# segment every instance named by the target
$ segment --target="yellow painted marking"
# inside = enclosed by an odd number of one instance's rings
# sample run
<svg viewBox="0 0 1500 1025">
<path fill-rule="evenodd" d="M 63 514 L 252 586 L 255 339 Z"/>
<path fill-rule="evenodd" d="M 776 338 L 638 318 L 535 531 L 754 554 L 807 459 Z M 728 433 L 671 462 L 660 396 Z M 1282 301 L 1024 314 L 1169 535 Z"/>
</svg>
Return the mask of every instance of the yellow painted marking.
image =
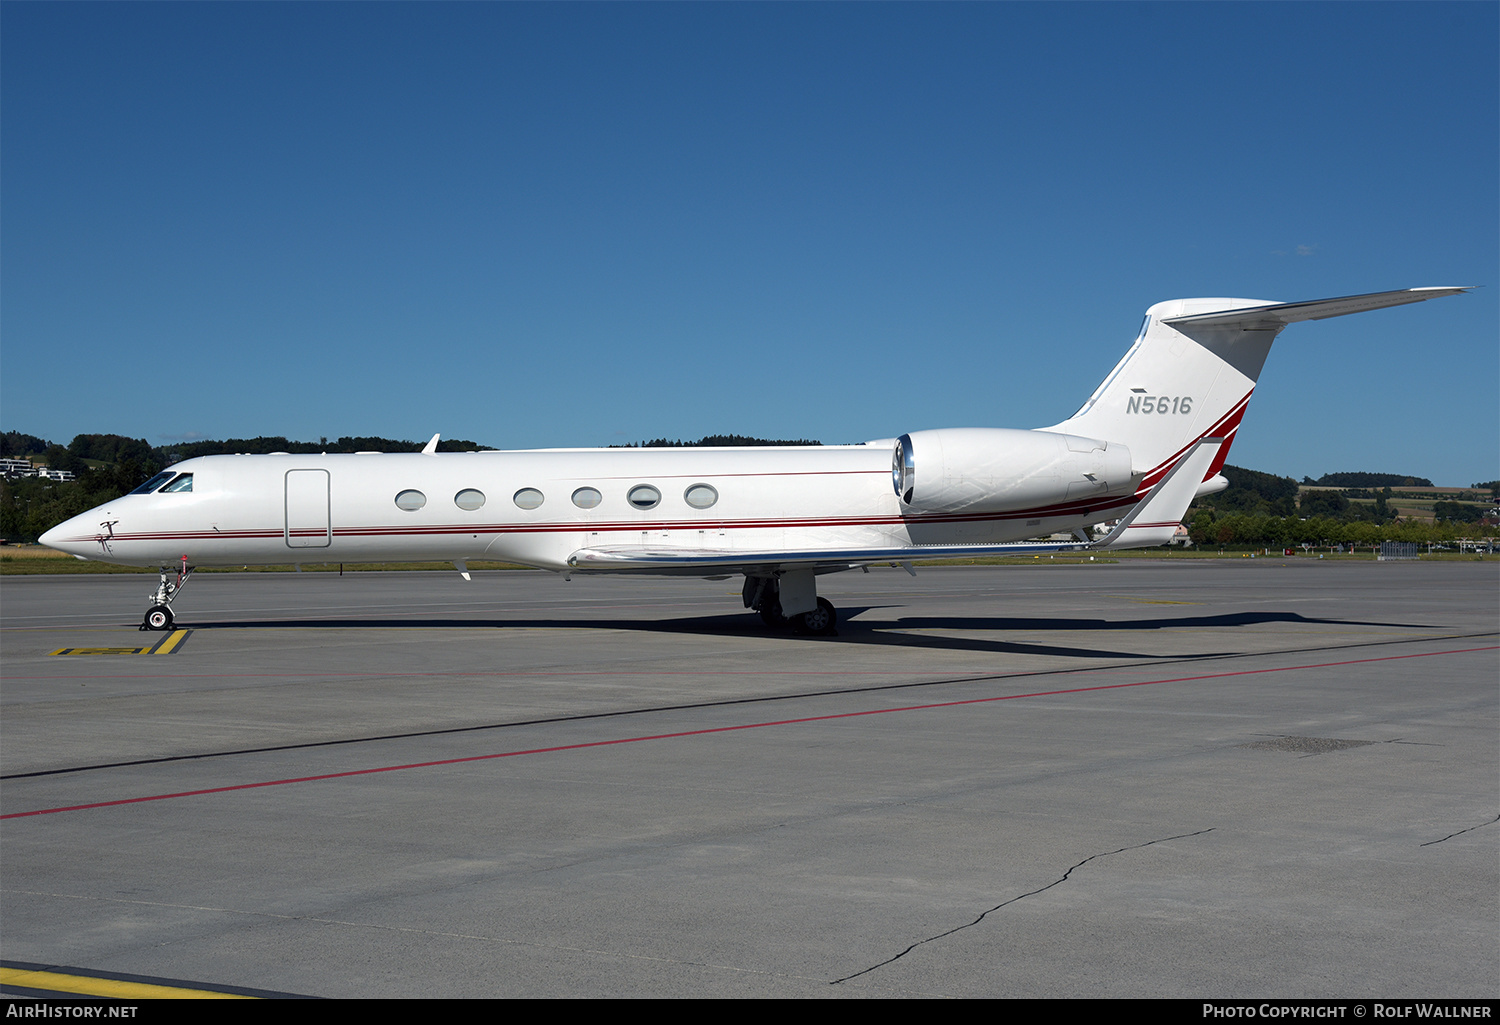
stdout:
<svg viewBox="0 0 1500 1025">
<path fill-rule="evenodd" d="M 96 647 L 62 648 L 49 652 L 50 656 L 133 655 L 164 655 L 173 654 L 193 631 L 186 629 L 180 629 L 174 631 L 153 646 L 141 647 Z"/>
<path fill-rule="evenodd" d="M 184 629 L 174 630 L 170 635 L 157 645 L 151 653 L 161 655 L 171 654 L 187 637 L 191 631 Z"/>
<path fill-rule="evenodd" d="M 128 1000 L 135 999 L 257 999 L 249 996 L 200 989 L 194 989 L 24 969 L 0 968 L 0 984 L 27 988 Z"/>
<path fill-rule="evenodd" d="M 92 647 L 90 648 L 64 648 L 48 653 L 53 656 L 68 655 L 134 655 L 149 654 L 152 649 L 148 647 L 140 648 L 110 647 Z"/>
</svg>

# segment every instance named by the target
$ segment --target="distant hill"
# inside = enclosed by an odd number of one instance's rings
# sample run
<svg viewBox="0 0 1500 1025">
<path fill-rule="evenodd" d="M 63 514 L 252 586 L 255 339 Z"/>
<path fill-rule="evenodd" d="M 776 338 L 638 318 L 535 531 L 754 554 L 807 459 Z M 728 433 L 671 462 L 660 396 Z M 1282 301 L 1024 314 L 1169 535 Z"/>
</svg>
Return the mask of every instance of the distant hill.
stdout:
<svg viewBox="0 0 1500 1025">
<path fill-rule="evenodd" d="M 293 454 L 350 453 L 362 451 L 420 452 L 426 442 L 374 437 L 340 437 L 334 440 L 296 441 L 280 436 L 193 441 L 154 446 L 147 441 L 111 434 L 78 434 L 67 447 L 31 435 L 11 431 L 0 434 L 0 456 L 40 456 L 55 469 L 83 470 L 83 459 L 112 464 L 130 461 L 141 467 L 151 465 L 157 469 L 186 459 L 209 455 L 289 453 Z M 671 440 L 663 438 L 609 447 L 648 447 L 822 446 L 821 441 L 805 439 L 767 439 L 729 434 L 707 436 L 695 441 Z M 492 447 L 462 439 L 448 439 L 439 441 L 438 452 L 478 451 Z"/>
<path fill-rule="evenodd" d="M 1389 478 L 1404 482 L 1413 479 L 1392 475 L 1370 474 L 1331 474 L 1314 483 L 1307 479 L 1301 486 L 1292 478 L 1226 465 L 1222 471 L 1230 485 L 1225 491 L 1198 500 L 1193 506 L 1200 510 L 1211 510 L 1217 514 L 1235 513 L 1287 517 L 1318 518 L 1342 521 L 1386 523 L 1395 518 L 1397 510 L 1388 504 L 1389 493 L 1361 494 L 1355 497 L 1373 499 L 1373 503 L 1355 502 L 1334 487 L 1370 487 L 1370 485 L 1342 485 L 1329 483 L 1331 478 Z M 1326 486 L 1331 490 L 1301 490 L 1308 482 Z"/>
<path fill-rule="evenodd" d="M 35 436 L 13 431 L 8 431 L 0 435 L 0 457 L 23 457 L 44 452 L 51 443 Z"/>
<path fill-rule="evenodd" d="M 1223 491 L 1198 500 L 1195 505 L 1200 508 L 1208 508 L 1224 512 L 1259 513 L 1270 515 L 1285 516 L 1295 514 L 1299 485 L 1294 479 L 1225 464 L 1221 472 L 1229 482 L 1229 487 Z"/>
<path fill-rule="evenodd" d="M 183 443 L 165 447 L 161 449 L 177 460 L 209 455 L 230 454 L 265 454 L 276 452 L 299 454 L 334 453 L 350 453 L 362 451 L 397 452 L 420 452 L 426 443 L 375 437 L 341 437 L 334 441 L 323 438 L 316 442 L 295 442 L 279 436 Z M 468 440 L 452 439 L 439 441 L 438 452 L 478 451 L 486 447 Z"/>
<path fill-rule="evenodd" d="M 359 451 L 419 452 L 426 443 L 375 437 L 341 437 L 332 441 L 326 438 L 306 442 L 292 441 L 282 436 L 197 441 L 154 446 L 144 439 L 135 439 L 113 434 L 78 434 L 66 447 L 29 435 L 9 430 L 0 435 L 0 456 L 39 456 L 52 468 L 80 472 L 88 466 L 87 461 L 116 465 L 133 464 L 144 480 L 161 467 L 193 457 L 226 454 L 262 454 L 284 452 L 297 454 L 330 453 L 351 453 Z M 438 452 L 479 451 L 485 446 L 462 438 L 439 441 Z"/>
<path fill-rule="evenodd" d="M 1397 474 L 1358 472 L 1327 473 L 1316 480 L 1304 476 L 1302 484 L 1344 488 L 1423 487 L 1434 487 L 1429 479 Z"/>
</svg>

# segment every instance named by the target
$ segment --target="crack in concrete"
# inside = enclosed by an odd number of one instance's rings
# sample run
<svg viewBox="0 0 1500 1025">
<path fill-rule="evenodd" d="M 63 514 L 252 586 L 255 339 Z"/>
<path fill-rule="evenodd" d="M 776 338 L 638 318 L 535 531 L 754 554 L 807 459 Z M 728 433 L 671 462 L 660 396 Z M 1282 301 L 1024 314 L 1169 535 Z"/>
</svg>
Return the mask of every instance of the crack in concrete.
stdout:
<svg viewBox="0 0 1500 1025">
<path fill-rule="evenodd" d="M 1437 840 L 1427 842 L 1419 845 L 1421 847 L 1428 846 L 1443 842 L 1457 836 L 1470 831 L 1500 822 L 1500 813 L 1495 818 L 1471 827 L 1451 833 Z"/>
<path fill-rule="evenodd" d="M 1315 737 L 1292 735 L 1274 735 L 1272 739 L 1250 742 L 1239 746 L 1246 749 L 1273 750 L 1297 753 L 1305 755 L 1314 755 L 1374 744 L 1374 741 Z"/>
<path fill-rule="evenodd" d="M 897 954 L 883 961 L 847 976 L 831 981 L 829 985 L 837 985 L 871 972 L 897 961 L 919 947 L 980 924 L 989 915 L 1011 904 L 1046 891 L 1067 881 L 1074 872 L 1091 861 L 1132 850 L 1136 850 L 1162 842 L 1198 836 L 1213 831 L 1216 826 L 1198 831 L 1161 838 L 1107 852 L 1092 855 L 1073 865 L 1058 879 L 1038 889 L 1013 897 L 983 912 L 972 921 L 927 938 L 915 942 Z"/>
</svg>

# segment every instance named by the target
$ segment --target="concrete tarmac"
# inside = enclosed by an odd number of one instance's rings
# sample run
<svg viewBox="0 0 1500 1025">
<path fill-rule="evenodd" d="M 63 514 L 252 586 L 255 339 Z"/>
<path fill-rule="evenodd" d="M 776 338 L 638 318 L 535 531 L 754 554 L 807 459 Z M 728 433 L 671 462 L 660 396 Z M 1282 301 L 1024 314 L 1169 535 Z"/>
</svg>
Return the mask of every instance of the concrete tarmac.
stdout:
<svg viewBox="0 0 1500 1025">
<path fill-rule="evenodd" d="M 154 577 L 7 577 L 1 582 L 0 947 L 9 964 L 325 997 L 714 996 L 894 996 L 1494 999 L 1500 995 L 1500 589 L 1496 562 L 1344 563 L 1297 558 L 946 568 L 839 573 L 818 582 L 842 614 L 836 639 L 769 633 L 740 606 L 738 580 L 564 579 L 540 572 L 404 573 L 198 575 L 178 599 L 175 641 L 135 630 Z"/>
</svg>

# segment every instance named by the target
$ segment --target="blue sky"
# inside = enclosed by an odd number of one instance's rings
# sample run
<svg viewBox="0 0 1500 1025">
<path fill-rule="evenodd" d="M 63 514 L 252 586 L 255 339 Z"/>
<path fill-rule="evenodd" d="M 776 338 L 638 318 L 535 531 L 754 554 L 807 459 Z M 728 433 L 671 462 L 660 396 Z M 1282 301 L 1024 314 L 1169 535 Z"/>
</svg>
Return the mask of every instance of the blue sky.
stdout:
<svg viewBox="0 0 1500 1025">
<path fill-rule="evenodd" d="M 1146 306 L 1195 295 L 1297 300 L 1423 285 L 1480 285 L 1472 295 L 1288 328 L 1273 351 L 1229 461 L 1294 477 L 1346 470 L 1404 471 L 1459 485 L 1500 476 L 1500 121 L 1495 3 L 1057 4 L 5 4 L 0 24 L 0 426 L 65 442 L 78 432 L 113 432 L 152 440 L 256 435 L 462 437 L 503 448 L 587 445 L 721 433 L 857 442 L 935 426 L 1045 426 L 1072 414 L 1128 346 Z"/>
</svg>

